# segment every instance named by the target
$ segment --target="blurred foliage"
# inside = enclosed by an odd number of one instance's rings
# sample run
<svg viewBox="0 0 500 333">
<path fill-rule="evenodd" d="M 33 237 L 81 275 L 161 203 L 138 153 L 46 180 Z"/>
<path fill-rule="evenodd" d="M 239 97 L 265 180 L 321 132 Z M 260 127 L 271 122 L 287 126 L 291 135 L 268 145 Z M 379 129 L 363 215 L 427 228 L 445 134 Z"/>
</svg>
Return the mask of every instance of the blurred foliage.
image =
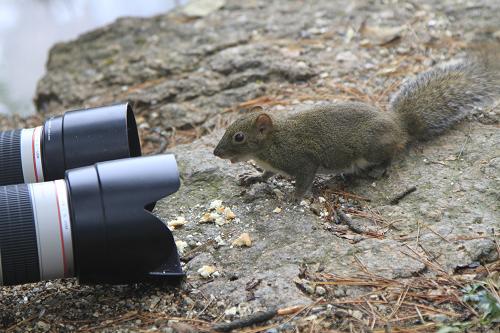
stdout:
<svg viewBox="0 0 500 333">
<path fill-rule="evenodd" d="M 498 292 L 500 289 L 500 275 L 495 279 L 489 279 L 484 282 L 479 282 L 468 286 L 463 289 L 463 300 L 472 306 L 478 313 L 478 317 L 472 319 L 468 321 L 452 323 L 442 327 L 437 331 L 440 333 L 463 332 L 481 328 L 486 329 L 500 328 L 500 298 Z"/>
</svg>

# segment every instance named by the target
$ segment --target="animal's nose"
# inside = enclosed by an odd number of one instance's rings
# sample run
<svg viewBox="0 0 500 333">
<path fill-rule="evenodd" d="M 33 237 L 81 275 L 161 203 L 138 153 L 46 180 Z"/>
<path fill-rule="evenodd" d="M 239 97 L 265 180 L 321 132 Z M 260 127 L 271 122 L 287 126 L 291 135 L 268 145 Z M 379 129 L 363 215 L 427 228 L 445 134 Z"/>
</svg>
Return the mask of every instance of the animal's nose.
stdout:
<svg viewBox="0 0 500 333">
<path fill-rule="evenodd" d="M 218 157 L 221 157 L 223 152 L 221 148 L 217 147 L 214 150 L 213 154 Z"/>
</svg>

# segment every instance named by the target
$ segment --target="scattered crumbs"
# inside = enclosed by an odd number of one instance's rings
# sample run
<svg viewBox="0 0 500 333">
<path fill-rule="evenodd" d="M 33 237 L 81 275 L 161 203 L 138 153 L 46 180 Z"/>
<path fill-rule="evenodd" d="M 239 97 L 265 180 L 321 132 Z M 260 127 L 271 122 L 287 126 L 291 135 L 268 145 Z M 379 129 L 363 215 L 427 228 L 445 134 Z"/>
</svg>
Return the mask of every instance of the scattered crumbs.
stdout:
<svg viewBox="0 0 500 333">
<path fill-rule="evenodd" d="M 226 220 L 223 216 L 219 215 L 217 215 L 217 217 L 215 219 L 215 223 L 217 226 L 221 226 L 225 224 L 226 224 Z"/>
<path fill-rule="evenodd" d="M 211 277 L 215 277 L 219 275 L 215 267 L 215 266 L 208 265 L 204 265 L 197 271 L 201 277 L 207 279 Z"/>
<path fill-rule="evenodd" d="M 199 222 L 202 223 L 210 223 L 215 222 L 216 219 L 219 215 L 217 213 L 211 212 L 207 212 L 203 214 Z"/>
<path fill-rule="evenodd" d="M 234 212 L 228 207 L 225 207 L 223 212 L 224 212 L 225 217 L 227 220 L 231 220 L 236 218 L 236 216 Z"/>
<path fill-rule="evenodd" d="M 210 203 L 209 208 L 209 210 L 218 210 L 216 209 L 222 206 L 222 200 L 214 200 Z"/>
<path fill-rule="evenodd" d="M 186 252 L 185 251 L 189 246 L 187 242 L 180 240 L 176 240 L 178 241 L 175 241 L 176 246 L 178 251 L 180 255 L 182 255 Z"/>
<path fill-rule="evenodd" d="M 179 228 L 183 226 L 187 223 L 187 220 L 183 217 L 185 216 L 177 216 L 175 219 L 168 221 L 167 226 L 168 224 L 169 229 L 172 230 Z"/>
<path fill-rule="evenodd" d="M 227 243 L 222 239 L 223 238 L 219 235 L 215 237 L 215 240 L 217 247 L 221 247 L 227 245 Z"/>
<path fill-rule="evenodd" d="M 232 245 L 235 246 L 241 247 L 246 246 L 244 247 L 249 247 L 252 245 L 252 241 L 249 234 L 247 233 L 242 233 L 239 237 L 232 242 Z"/>
<path fill-rule="evenodd" d="M 214 223 L 218 226 L 221 226 L 233 220 L 238 220 L 235 213 L 228 207 L 223 206 L 222 200 L 213 200 L 210 204 L 207 212 L 203 213 L 199 221 L 201 223 Z"/>
<path fill-rule="evenodd" d="M 282 209 L 283 208 L 277 207 L 273 210 L 273 212 L 279 214 L 277 213 L 281 213 Z"/>
</svg>

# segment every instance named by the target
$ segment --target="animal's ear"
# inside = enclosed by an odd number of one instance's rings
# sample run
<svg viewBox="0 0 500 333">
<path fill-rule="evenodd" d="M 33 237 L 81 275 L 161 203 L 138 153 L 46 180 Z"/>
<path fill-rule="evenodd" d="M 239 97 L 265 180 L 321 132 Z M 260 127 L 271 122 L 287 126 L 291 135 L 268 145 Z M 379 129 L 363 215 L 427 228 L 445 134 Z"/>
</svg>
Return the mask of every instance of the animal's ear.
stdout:
<svg viewBox="0 0 500 333">
<path fill-rule="evenodd" d="M 264 113 L 262 113 L 256 118 L 255 125 L 257 130 L 259 134 L 266 135 L 269 133 L 273 130 L 273 123 L 271 118 L 268 114 Z"/>
<path fill-rule="evenodd" d="M 259 106 L 254 106 L 248 111 L 253 112 L 260 112 L 264 111 L 263 107 L 258 105 Z"/>
</svg>

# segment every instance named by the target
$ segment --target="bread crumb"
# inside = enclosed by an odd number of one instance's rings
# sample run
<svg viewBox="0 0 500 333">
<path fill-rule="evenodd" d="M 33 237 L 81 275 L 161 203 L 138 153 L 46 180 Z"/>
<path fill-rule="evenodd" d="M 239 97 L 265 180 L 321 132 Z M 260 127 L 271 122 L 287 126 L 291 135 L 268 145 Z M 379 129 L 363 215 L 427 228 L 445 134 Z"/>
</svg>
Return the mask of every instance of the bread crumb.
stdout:
<svg viewBox="0 0 500 333">
<path fill-rule="evenodd" d="M 242 233 L 239 237 L 232 242 L 232 245 L 235 246 L 241 247 L 246 246 L 244 247 L 249 247 L 252 245 L 252 241 L 249 234 L 247 233 Z"/>
<path fill-rule="evenodd" d="M 176 246 L 179 253 L 179 254 L 183 255 L 188 246 L 189 246 L 187 242 L 180 240 L 176 240 L 178 241 L 175 241 Z"/>
<path fill-rule="evenodd" d="M 210 278 L 210 277 L 215 275 L 216 271 L 216 268 L 213 266 L 208 265 L 204 265 L 197 271 L 201 277 L 205 278 L 206 279 Z"/>
<path fill-rule="evenodd" d="M 178 216 L 174 219 L 169 221 L 167 224 L 170 230 L 173 230 L 181 227 L 187 223 L 187 220 L 183 217 L 185 216 Z"/>
</svg>

